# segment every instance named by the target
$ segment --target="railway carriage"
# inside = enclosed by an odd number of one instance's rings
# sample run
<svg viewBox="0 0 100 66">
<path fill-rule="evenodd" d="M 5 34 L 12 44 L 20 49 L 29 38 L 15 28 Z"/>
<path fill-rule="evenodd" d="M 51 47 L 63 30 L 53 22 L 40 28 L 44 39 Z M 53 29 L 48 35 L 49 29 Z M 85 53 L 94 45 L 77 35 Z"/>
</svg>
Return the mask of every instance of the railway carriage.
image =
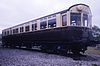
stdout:
<svg viewBox="0 0 100 66">
<path fill-rule="evenodd" d="M 34 19 L 30 21 L 26 22 L 22 24 L 17 25 L 3 30 L 2 32 L 3 38 L 2 36 L 3 46 L 8 47 L 19 47 L 19 48 L 23 47 L 30 48 L 30 49 L 34 47 L 35 46 L 39 46 L 41 50 L 45 51 L 56 52 L 62 52 L 66 53 L 71 52 L 74 54 L 80 54 L 78 53 L 82 52 L 84 53 L 87 48 L 87 47 L 91 45 L 92 35 L 92 30 L 91 32 L 92 24 L 91 20 L 92 16 L 91 11 L 88 5 L 82 4 L 76 4 L 70 7 L 66 10 L 61 11 L 56 13 L 45 16 L 40 18 Z"/>
</svg>

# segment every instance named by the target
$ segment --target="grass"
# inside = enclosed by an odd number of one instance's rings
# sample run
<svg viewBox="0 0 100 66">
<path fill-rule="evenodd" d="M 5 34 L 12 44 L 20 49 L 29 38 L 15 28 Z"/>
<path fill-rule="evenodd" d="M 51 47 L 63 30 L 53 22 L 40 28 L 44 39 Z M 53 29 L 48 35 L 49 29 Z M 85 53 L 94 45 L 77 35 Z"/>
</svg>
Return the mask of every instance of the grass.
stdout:
<svg viewBox="0 0 100 66">
<path fill-rule="evenodd" d="M 96 64 L 92 64 L 92 66 L 99 66 Z"/>
<path fill-rule="evenodd" d="M 96 49 L 96 47 L 88 47 L 87 52 L 86 50 L 86 54 L 93 54 L 100 55 L 100 49 Z"/>
</svg>

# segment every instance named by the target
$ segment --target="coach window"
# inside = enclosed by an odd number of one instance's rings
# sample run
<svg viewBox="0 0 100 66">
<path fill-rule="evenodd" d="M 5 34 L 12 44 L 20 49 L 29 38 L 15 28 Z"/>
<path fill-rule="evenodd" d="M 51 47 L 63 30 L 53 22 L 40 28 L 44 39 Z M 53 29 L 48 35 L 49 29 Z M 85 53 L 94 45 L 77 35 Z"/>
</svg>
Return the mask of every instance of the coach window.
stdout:
<svg viewBox="0 0 100 66">
<path fill-rule="evenodd" d="M 34 31 L 35 25 L 36 24 L 32 24 L 32 31 Z"/>
<path fill-rule="evenodd" d="M 36 22 L 34 28 L 35 26 L 35 30 L 37 30 L 37 24 Z"/>
<path fill-rule="evenodd" d="M 18 33 L 18 29 L 19 28 L 15 29 L 15 33 Z"/>
<path fill-rule="evenodd" d="M 81 13 L 71 13 L 70 16 L 71 14 L 70 20 L 72 21 L 69 23 L 73 26 L 80 26 L 81 24 Z"/>
<path fill-rule="evenodd" d="M 37 30 L 37 23 L 33 24 L 32 25 L 32 31 Z"/>
<path fill-rule="evenodd" d="M 13 29 L 13 35 L 15 33 L 15 29 Z"/>
<path fill-rule="evenodd" d="M 56 19 L 50 19 L 52 20 L 48 20 L 48 26 L 49 28 L 56 27 Z"/>
<path fill-rule="evenodd" d="M 20 32 L 23 32 L 24 30 L 24 28 L 22 27 L 20 27 Z"/>
<path fill-rule="evenodd" d="M 29 26 L 26 26 L 25 29 L 26 32 L 30 31 L 29 30 Z"/>
<path fill-rule="evenodd" d="M 36 25 L 32 24 L 32 31 L 34 31 L 34 26 Z"/>
<path fill-rule="evenodd" d="M 87 14 L 83 14 L 83 26 L 88 26 L 88 15 Z"/>
<path fill-rule="evenodd" d="M 62 18 L 62 26 L 66 26 L 67 24 L 67 15 L 63 15 Z"/>
<path fill-rule="evenodd" d="M 9 31 L 7 31 L 7 35 L 9 35 Z"/>
<path fill-rule="evenodd" d="M 12 30 L 10 30 L 10 34 L 12 34 Z"/>
<path fill-rule="evenodd" d="M 4 33 L 6 36 L 6 31 Z"/>
<path fill-rule="evenodd" d="M 41 22 L 40 23 L 40 29 L 45 29 L 47 25 L 47 22 L 45 21 Z"/>
</svg>

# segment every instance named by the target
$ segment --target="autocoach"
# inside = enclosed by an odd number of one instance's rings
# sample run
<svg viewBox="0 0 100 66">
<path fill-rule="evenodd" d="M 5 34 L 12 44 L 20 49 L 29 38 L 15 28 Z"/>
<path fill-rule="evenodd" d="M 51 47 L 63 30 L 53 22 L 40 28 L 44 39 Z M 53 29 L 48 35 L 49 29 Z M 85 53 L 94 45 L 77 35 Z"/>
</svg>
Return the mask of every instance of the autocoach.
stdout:
<svg viewBox="0 0 100 66">
<path fill-rule="evenodd" d="M 37 46 L 43 51 L 51 52 L 55 52 L 59 53 L 62 52 L 66 53 L 70 52 L 74 54 L 80 54 L 80 52 L 84 52 L 83 53 L 87 50 L 87 47 L 91 45 L 92 35 L 92 30 L 91 32 L 92 25 L 92 21 L 91 23 L 92 16 L 91 11 L 88 5 L 84 4 L 76 4 L 74 5 L 73 5 L 67 9 L 62 11 L 45 16 L 40 18 L 34 19 L 30 21 L 12 27 L 2 30 L 2 38 L 3 46 L 6 47 L 16 47 L 20 48 L 25 47 L 31 49 Z"/>
</svg>

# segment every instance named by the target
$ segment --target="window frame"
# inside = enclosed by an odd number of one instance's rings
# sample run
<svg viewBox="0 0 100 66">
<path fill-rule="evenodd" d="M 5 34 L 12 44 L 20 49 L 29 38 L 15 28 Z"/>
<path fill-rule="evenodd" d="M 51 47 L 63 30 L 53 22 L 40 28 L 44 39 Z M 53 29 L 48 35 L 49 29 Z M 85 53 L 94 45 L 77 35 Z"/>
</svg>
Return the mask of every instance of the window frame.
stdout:
<svg viewBox="0 0 100 66">
<path fill-rule="evenodd" d="M 47 21 L 44 21 L 40 22 L 40 29 L 45 29 L 47 28 Z M 42 27 L 43 27 L 44 28 L 42 28 Z"/>
<path fill-rule="evenodd" d="M 52 28 L 56 27 L 56 23 L 57 25 L 56 21 L 57 23 L 56 18 L 48 20 L 48 28 Z"/>
<path fill-rule="evenodd" d="M 31 30 L 34 31 L 38 30 L 37 29 L 37 23 L 33 23 L 31 26 Z"/>
<path fill-rule="evenodd" d="M 24 27 L 20 27 L 20 32 L 24 32 Z"/>
<path fill-rule="evenodd" d="M 25 27 L 25 32 L 29 32 L 30 30 L 30 26 L 28 25 L 26 26 Z"/>
<path fill-rule="evenodd" d="M 71 12 L 70 15 L 70 25 L 75 26 L 81 26 L 81 16 L 82 18 L 81 14 L 83 13 Z M 76 16 L 77 16 L 77 17 L 76 18 Z"/>
</svg>

